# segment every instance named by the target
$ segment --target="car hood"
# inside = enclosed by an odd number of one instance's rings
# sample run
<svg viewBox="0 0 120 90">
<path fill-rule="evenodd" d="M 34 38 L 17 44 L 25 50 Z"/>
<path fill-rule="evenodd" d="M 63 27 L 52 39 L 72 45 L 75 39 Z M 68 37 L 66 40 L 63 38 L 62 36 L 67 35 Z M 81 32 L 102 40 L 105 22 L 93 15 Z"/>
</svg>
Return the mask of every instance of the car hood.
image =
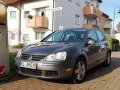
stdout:
<svg viewBox="0 0 120 90">
<path fill-rule="evenodd" d="M 34 54 L 47 55 L 57 52 L 63 51 L 71 47 L 74 47 L 79 44 L 78 42 L 70 43 L 58 43 L 44 42 L 40 42 L 29 46 L 25 48 L 23 48 L 22 53 L 26 53 L 24 54 L 28 53 L 26 54 L 30 53 L 28 54 Z"/>
</svg>

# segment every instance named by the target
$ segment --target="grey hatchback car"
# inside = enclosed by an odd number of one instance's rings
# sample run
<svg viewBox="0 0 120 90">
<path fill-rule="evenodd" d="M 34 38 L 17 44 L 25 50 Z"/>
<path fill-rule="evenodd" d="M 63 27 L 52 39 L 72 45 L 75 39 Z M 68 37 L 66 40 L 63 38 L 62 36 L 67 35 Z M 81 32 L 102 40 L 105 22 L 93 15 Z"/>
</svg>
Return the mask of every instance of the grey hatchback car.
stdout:
<svg viewBox="0 0 120 90">
<path fill-rule="evenodd" d="M 80 83 L 84 80 L 87 70 L 88 70 L 96 66 L 101 63 L 107 66 L 109 66 L 111 63 L 111 50 L 109 49 L 109 45 L 103 32 L 100 30 L 93 28 L 89 29 L 81 28 L 70 28 L 72 29 L 59 30 L 54 32 L 45 38 L 41 41 L 37 43 L 27 46 L 23 48 L 18 52 L 16 57 L 15 59 L 16 71 L 20 74 L 22 75 L 35 77 L 43 79 L 69 79 L 73 81 L 75 83 Z"/>
</svg>

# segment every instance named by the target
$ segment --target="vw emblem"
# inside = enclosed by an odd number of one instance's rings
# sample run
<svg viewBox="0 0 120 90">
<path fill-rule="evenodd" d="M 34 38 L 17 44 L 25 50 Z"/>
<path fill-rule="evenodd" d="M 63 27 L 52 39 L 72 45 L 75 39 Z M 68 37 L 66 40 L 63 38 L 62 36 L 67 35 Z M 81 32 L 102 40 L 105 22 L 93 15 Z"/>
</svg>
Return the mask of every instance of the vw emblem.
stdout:
<svg viewBox="0 0 120 90">
<path fill-rule="evenodd" d="M 28 60 L 32 60 L 32 54 L 28 59 Z"/>
</svg>

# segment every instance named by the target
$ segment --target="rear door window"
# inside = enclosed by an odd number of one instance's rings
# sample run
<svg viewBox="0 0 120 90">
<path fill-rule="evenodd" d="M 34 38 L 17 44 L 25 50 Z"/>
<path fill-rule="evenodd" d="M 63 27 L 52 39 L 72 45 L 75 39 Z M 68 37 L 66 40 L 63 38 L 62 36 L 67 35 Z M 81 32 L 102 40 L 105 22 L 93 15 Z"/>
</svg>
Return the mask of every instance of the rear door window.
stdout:
<svg viewBox="0 0 120 90">
<path fill-rule="evenodd" d="M 103 32 L 99 30 L 96 30 L 96 32 L 98 36 L 100 42 L 105 41 L 106 40 L 105 36 Z"/>
<path fill-rule="evenodd" d="M 88 35 L 87 39 L 91 39 L 97 42 L 98 42 L 98 40 L 96 32 L 94 30 L 90 30 L 88 34 Z"/>
</svg>

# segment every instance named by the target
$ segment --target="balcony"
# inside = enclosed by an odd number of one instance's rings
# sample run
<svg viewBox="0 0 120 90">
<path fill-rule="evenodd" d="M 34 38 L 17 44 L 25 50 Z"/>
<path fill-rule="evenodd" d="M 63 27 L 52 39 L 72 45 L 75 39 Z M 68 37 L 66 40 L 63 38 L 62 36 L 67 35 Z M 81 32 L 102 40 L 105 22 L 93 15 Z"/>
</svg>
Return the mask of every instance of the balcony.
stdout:
<svg viewBox="0 0 120 90">
<path fill-rule="evenodd" d="M 83 28 L 98 28 L 98 25 L 92 24 L 87 24 L 83 25 Z"/>
<path fill-rule="evenodd" d="M 48 28 L 48 18 L 44 16 L 32 16 L 32 18 L 27 18 L 26 21 L 26 27 L 31 28 Z"/>
<path fill-rule="evenodd" d="M 87 6 L 86 8 L 85 6 L 83 12 L 84 16 L 92 18 L 94 18 L 98 17 L 97 12 L 97 8 L 93 6 Z"/>
</svg>

